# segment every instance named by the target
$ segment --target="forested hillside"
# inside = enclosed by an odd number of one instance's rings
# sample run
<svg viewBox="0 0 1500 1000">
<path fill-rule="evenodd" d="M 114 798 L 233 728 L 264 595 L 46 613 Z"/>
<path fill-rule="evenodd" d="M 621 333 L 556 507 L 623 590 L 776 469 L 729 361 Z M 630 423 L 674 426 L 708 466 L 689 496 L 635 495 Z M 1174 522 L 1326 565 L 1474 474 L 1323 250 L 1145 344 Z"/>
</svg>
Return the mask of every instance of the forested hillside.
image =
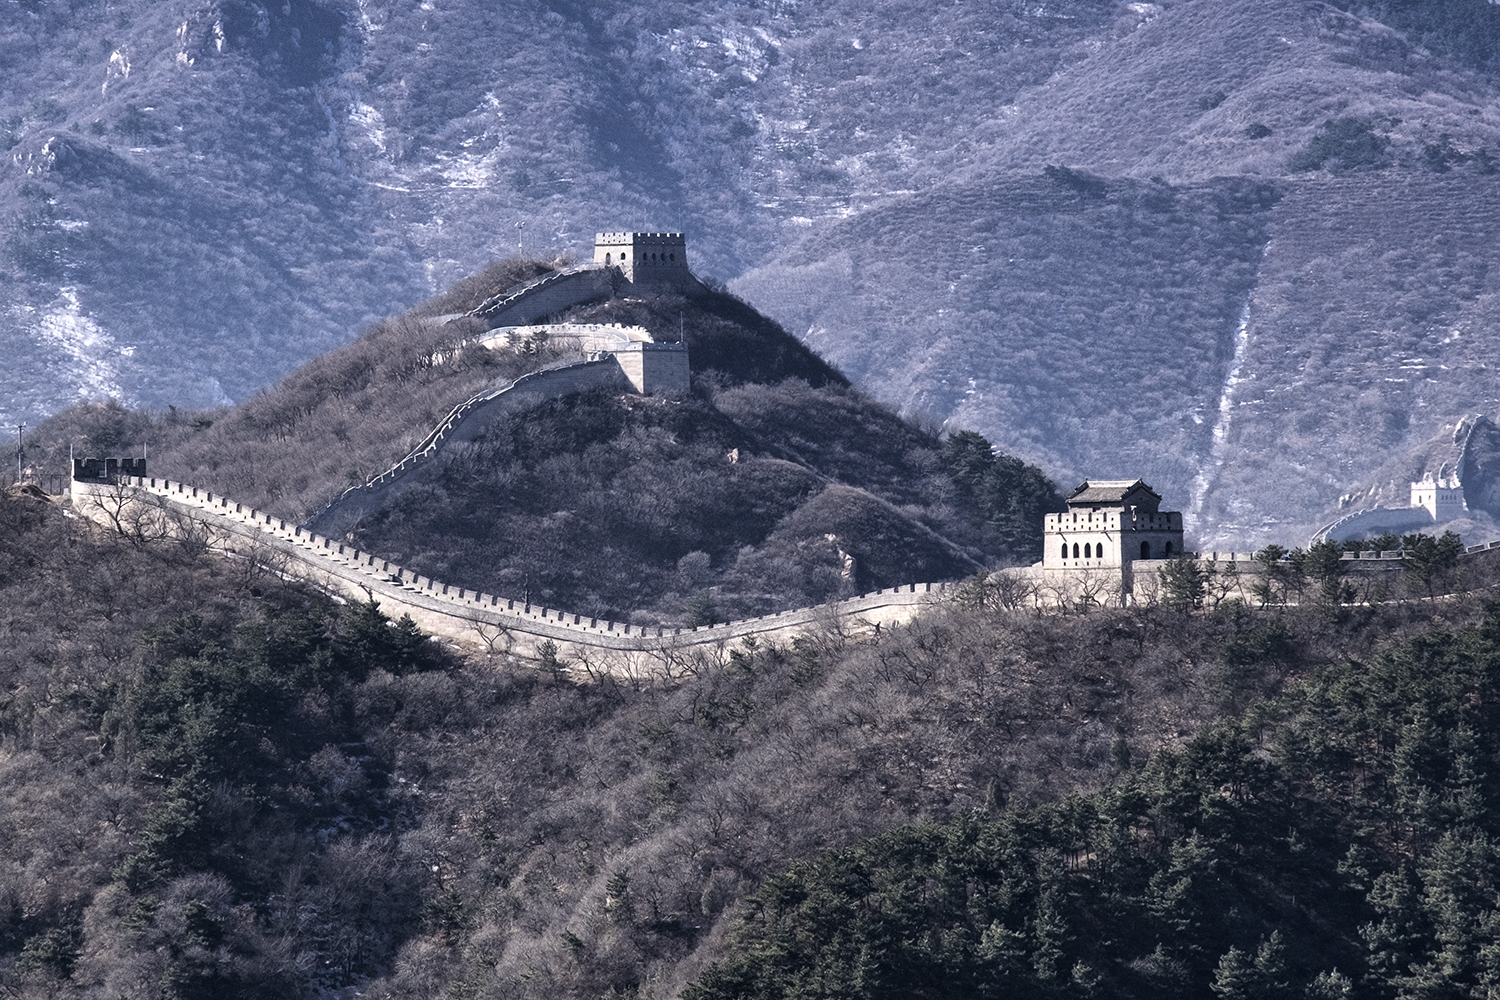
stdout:
<svg viewBox="0 0 1500 1000">
<path fill-rule="evenodd" d="M 756 644 L 679 662 L 675 681 L 629 686 L 596 674 L 589 684 L 441 650 L 365 603 L 337 606 L 251 563 L 210 555 L 194 540 L 135 548 L 29 493 L 0 494 L 0 765 L 1 770 L 0 988 L 24 997 L 312 997 L 352 987 L 365 995 L 512 997 L 938 995 L 1259 996 L 1312 983 L 1313 996 L 1477 995 L 1490 970 L 1494 612 L 1469 597 L 1334 610 L 1226 606 L 1197 615 L 1156 608 L 1037 618 L 959 602 L 873 643 L 851 643 L 832 627 L 787 646 Z"/>
<path fill-rule="evenodd" d="M 674 397 L 645 397 L 602 390 L 562 398 L 495 420 L 475 442 L 446 447 L 345 530 L 361 548 L 448 583 L 611 620 L 697 625 L 787 610 L 905 583 L 959 579 L 984 569 L 1039 559 L 1041 517 L 1062 505 L 1056 487 L 1036 467 L 994 452 L 986 439 L 971 432 L 942 439 L 853 390 L 842 375 L 775 324 L 729 294 L 708 290 L 697 296 L 653 295 L 616 299 L 568 311 L 560 320 L 642 325 L 664 338 L 685 337 L 691 349 L 693 391 Z M 483 323 L 454 315 L 552 265 L 511 257 L 399 316 L 380 321 L 346 347 L 314 360 L 243 405 L 220 411 L 159 414 L 110 406 L 73 407 L 44 423 L 33 435 L 33 451 L 55 466 L 69 454 L 148 454 L 153 471 L 302 523 L 404 457 L 457 403 L 521 374 L 579 359 L 578 351 L 531 339 L 512 347 L 482 347 Z"/>
<path fill-rule="evenodd" d="M 1479 620 L 1461 627 L 1436 619 L 1432 628 L 1376 653 L 1314 668 L 1233 720 L 1207 728 L 1181 746 L 1162 750 L 1106 790 L 1035 808 L 970 813 L 945 822 L 908 826 L 790 867 L 747 898 L 725 959 L 683 995 L 694 1000 L 819 996 L 1004 997 L 1379 997 L 1484 996 L 1497 977 L 1493 916 L 1500 845 L 1497 808 L 1495 721 L 1488 716 L 1500 670 L 1500 621 L 1492 605 Z"/>
</svg>

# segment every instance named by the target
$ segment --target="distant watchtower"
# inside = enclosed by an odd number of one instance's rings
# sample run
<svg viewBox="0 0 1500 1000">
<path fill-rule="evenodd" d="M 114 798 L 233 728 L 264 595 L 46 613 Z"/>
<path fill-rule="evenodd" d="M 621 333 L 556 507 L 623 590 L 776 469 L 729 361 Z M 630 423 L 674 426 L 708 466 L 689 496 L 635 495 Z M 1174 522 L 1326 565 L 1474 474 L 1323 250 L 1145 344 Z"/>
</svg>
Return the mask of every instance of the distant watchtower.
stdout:
<svg viewBox="0 0 1500 1000">
<path fill-rule="evenodd" d="M 639 285 L 656 285 L 686 289 L 695 282 L 688 268 L 684 233 L 603 232 L 596 234 L 594 261 L 598 264 L 619 267 L 630 282 Z"/>
<path fill-rule="evenodd" d="M 105 484 L 117 484 L 124 478 L 146 476 L 146 458 L 137 459 L 127 458 L 122 459 L 110 458 L 103 459 L 95 458 L 73 459 L 73 480 L 82 483 Z"/>
<path fill-rule="evenodd" d="M 1461 518 L 1468 513 L 1462 485 L 1456 476 L 1434 477 L 1428 476 L 1419 482 L 1411 482 L 1410 507 L 1425 507 L 1436 523 L 1443 523 Z"/>
</svg>

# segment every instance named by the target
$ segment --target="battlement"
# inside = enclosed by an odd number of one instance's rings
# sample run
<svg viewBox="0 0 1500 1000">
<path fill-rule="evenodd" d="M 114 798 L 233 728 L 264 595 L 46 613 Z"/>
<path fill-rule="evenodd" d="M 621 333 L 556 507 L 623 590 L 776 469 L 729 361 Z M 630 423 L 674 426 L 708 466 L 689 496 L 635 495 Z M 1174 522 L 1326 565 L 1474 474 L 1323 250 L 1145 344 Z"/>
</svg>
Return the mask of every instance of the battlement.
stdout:
<svg viewBox="0 0 1500 1000">
<path fill-rule="evenodd" d="M 1412 508 L 1425 508 L 1436 523 L 1442 523 L 1460 518 L 1468 512 L 1461 484 L 1456 476 L 1450 476 L 1425 479 L 1411 483 L 1410 504 Z"/>
<path fill-rule="evenodd" d="M 143 457 L 138 459 L 96 458 L 73 459 L 73 480 L 78 482 L 101 483 L 119 483 L 122 478 L 146 476 L 146 459 Z"/>
<path fill-rule="evenodd" d="M 602 232 L 596 234 L 594 260 L 595 265 L 620 268 L 626 278 L 633 283 L 643 282 L 686 286 L 692 279 L 688 268 L 685 235 L 680 233 Z"/>
<path fill-rule="evenodd" d="M 652 245 L 685 247 L 685 234 L 680 232 L 649 233 L 637 232 L 602 232 L 596 234 L 596 246 L 603 245 L 615 246 Z"/>
</svg>

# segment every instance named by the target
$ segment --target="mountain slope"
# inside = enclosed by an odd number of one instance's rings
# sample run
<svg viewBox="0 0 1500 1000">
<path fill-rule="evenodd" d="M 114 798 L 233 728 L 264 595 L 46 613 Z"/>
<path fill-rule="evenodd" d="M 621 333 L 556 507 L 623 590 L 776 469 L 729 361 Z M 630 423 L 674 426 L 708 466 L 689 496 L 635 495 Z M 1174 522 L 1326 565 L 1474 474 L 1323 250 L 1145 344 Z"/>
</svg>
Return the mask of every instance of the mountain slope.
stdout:
<svg viewBox="0 0 1500 1000">
<path fill-rule="evenodd" d="M 1087 386 L 1027 385 L 1067 411 L 1033 419 L 1034 402 L 999 398 L 1008 358 L 981 352 L 971 331 L 1044 317 L 1047 338 L 1115 329 L 1068 312 L 1099 297 L 1096 267 L 975 271 L 957 257 L 938 262 L 934 231 L 902 213 L 937 205 L 957 243 L 992 224 L 983 192 L 1028 185 L 1052 165 L 1096 175 L 1116 186 L 1169 184 L 1182 198 L 1232 177 L 1290 193 L 1310 179 L 1313 220 L 1302 252 L 1298 215 L 1279 209 L 1268 265 L 1298 267 L 1332 219 L 1360 220 L 1370 183 L 1386 184 L 1399 207 L 1359 253 L 1427 240 L 1427 205 L 1470 178 L 1482 193 L 1500 155 L 1494 58 L 1500 15 L 1482 0 L 1353 3 L 1065 0 L 1044 5 L 953 0 L 939 5 L 673 2 L 657 4 L 291 1 L 155 4 L 8 5 L 0 26 L 10 44 L 0 94 L 0 131 L 11 155 L 0 171 L 0 347 L 21 360 L 0 376 L 0 419 L 21 421 L 83 395 L 179 407 L 241 399 L 360 328 L 514 248 L 579 253 L 594 229 L 687 229 L 700 273 L 745 276 L 738 288 L 797 331 L 827 327 L 820 345 L 854 373 L 903 358 L 912 320 L 936 326 L 941 343 L 906 372 L 873 372 L 869 385 L 895 406 L 918 406 L 1025 445 L 1024 456 L 1069 479 L 1115 462 L 1154 476 L 1195 512 L 1204 544 L 1247 546 L 1324 520 L 1339 496 L 1387 488 L 1362 461 L 1298 485 L 1288 497 L 1234 495 L 1281 451 L 1313 469 L 1305 431 L 1256 424 L 1251 448 L 1213 447 L 1212 424 L 1228 369 L 1191 358 L 1180 396 L 1160 401 L 1164 423 L 1112 417 Z M 1161 342 L 1233 357 L 1241 304 L 1225 305 L 1270 231 L 1255 225 L 1236 248 L 1218 219 L 1193 217 L 1183 253 L 1222 274 L 1203 275 L 1150 247 L 1161 234 L 1151 213 L 1121 216 L 1097 251 L 1138 266 L 1107 306 L 1148 324 L 1165 308 Z M 1250 313 L 1248 359 L 1304 333 L 1332 344 L 1356 336 L 1309 298 L 1292 307 L 1274 275 Z M 819 264 L 842 275 L 844 257 L 912 261 L 919 274 L 833 287 L 822 325 L 767 278 Z M 1490 404 L 1459 384 L 1442 389 L 1454 405 L 1434 422 L 1414 398 L 1380 396 L 1413 429 L 1380 444 L 1414 465 L 1429 426 Z M 1338 292 L 1355 302 L 1400 297 L 1377 270 L 1354 266 Z M 1031 250 L 1077 241 L 1066 212 L 1037 225 Z M 1402 314 L 1393 340 L 1421 342 L 1449 319 Z M 1489 267 L 1480 214 L 1469 225 L 1468 271 Z M 1123 458 L 1078 446 L 1073 440 L 1111 426 Z M 1412 284 L 1442 287 L 1445 264 L 1410 263 Z M 955 375 L 998 402 L 993 413 L 954 393 Z M 1320 454 L 1357 452 L 1360 442 L 1329 431 Z M 1271 363 L 1252 373 L 1262 386 L 1287 374 Z M 1363 421 L 1356 405 L 1331 425 Z M 1342 399 L 1340 383 L 1312 390 Z"/>
<path fill-rule="evenodd" d="M 117 407 L 75 407 L 41 425 L 35 444 L 55 467 L 71 452 L 147 453 L 153 471 L 350 540 L 427 577 L 532 603 L 635 624 L 701 624 L 765 614 L 900 584 L 966 577 L 986 567 L 1038 559 L 1042 514 L 1061 508 L 1056 488 L 1034 467 L 994 454 L 982 436 L 941 439 L 852 389 L 841 374 L 774 323 L 726 293 L 704 289 L 692 296 L 635 292 L 562 312 L 557 322 L 609 322 L 646 327 L 660 340 L 683 336 L 690 348 L 693 390 L 643 397 L 612 381 L 581 392 L 572 378 L 581 354 L 531 337 L 514 346 L 482 346 L 485 324 L 461 312 L 549 268 L 541 262 L 514 259 L 500 263 L 303 367 L 242 405 L 208 415 L 173 412 L 161 417 Z M 527 396 L 528 406 L 474 411 L 475 424 L 384 486 L 340 499 L 399 462 L 461 403 L 531 372 L 533 384 L 555 367 L 569 394 Z"/>
<path fill-rule="evenodd" d="M 586 998 L 648 991 L 669 998 L 733 950 L 725 934 L 746 897 L 790 865 L 917 821 L 962 822 L 976 811 L 1012 822 L 1028 807 L 1106 788 L 1152 758 L 1306 670 L 1357 672 L 1370 701 L 1406 710 L 1415 701 L 1359 667 L 1392 634 L 1456 656 L 1450 633 L 1482 612 L 1454 601 L 1435 625 L 1428 602 L 1371 608 L 1342 622 L 1284 607 L 1191 617 L 1159 608 L 1057 617 L 947 607 L 874 643 L 851 643 L 831 628 L 785 648 L 765 643 L 679 661 L 683 683 L 567 682 L 493 658 L 461 659 L 359 601 L 340 606 L 248 561 L 223 559 L 196 545 L 132 545 L 26 491 L 0 493 L 0 730 L 7 750 L 0 757 L 0 987 L 23 996 L 159 996 L 164 982 L 186 997 L 313 998 L 335 993 Z M 1421 670 L 1417 679 L 1458 693 L 1434 706 L 1482 721 L 1492 699 L 1471 698 L 1478 657 L 1461 670 Z M 1402 744 L 1421 761 L 1454 759 L 1417 728 Z M 1222 781 L 1210 784 L 1174 802 L 1226 807 Z M 1424 769 L 1408 799 L 1436 813 L 1449 800 L 1423 794 Z M 1350 726 L 1325 743 L 1333 752 L 1367 731 Z"/>
<path fill-rule="evenodd" d="M 1180 504 L 1211 445 L 1220 392 L 1235 355 L 1234 331 L 1254 286 L 1278 191 L 1269 185 L 1230 180 L 1181 189 L 1154 182 L 1108 182 L 1087 174 L 1057 171 L 1052 175 L 951 187 L 867 212 L 808 242 L 787 263 L 753 271 L 735 286 L 806 332 L 808 340 L 879 396 L 984 432 L 1006 450 L 1026 455 L 1064 478 L 1143 476 Z"/>
</svg>

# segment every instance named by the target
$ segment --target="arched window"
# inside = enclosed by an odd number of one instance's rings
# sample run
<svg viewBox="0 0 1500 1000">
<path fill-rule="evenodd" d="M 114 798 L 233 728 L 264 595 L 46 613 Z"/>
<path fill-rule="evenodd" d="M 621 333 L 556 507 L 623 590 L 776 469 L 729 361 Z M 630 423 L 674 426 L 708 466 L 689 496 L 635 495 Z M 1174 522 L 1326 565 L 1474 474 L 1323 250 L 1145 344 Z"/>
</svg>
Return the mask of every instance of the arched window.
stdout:
<svg viewBox="0 0 1500 1000">
<path fill-rule="evenodd" d="M 1093 558 L 1092 544 L 1088 543 L 1085 543 L 1083 557 L 1086 559 Z"/>
<path fill-rule="evenodd" d="M 1061 558 L 1066 559 L 1068 556 L 1068 546 L 1065 541 L 1061 546 Z"/>
<path fill-rule="evenodd" d="M 670 261 L 675 262 L 675 252 L 669 255 L 669 257 Z"/>
<path fill-rule="evenodd" d="M 1079 546 L 1076 542 L 1073 545 L 1073 550 L 1072 555 L 1074 559 L 1079 558 Z"/>
<path fill-rule="evenodd" d="M 1140 551 L 1140 559 L 1150 559 L 1150 543 L 1147 541 L 1142 541 Z"/>
<path fill-rule="evenodd" d="M 1165 543 L 1164 557 L 1169 558 L 1172 556 L 1172 543 L 1169 541 Z"/>
<path fill-rule="evenodd" d="M 605 262 L 607 265 L 611 263 L 612 258 L 610 253 L 607 252 L 606 255 Z"/>
</svg>

